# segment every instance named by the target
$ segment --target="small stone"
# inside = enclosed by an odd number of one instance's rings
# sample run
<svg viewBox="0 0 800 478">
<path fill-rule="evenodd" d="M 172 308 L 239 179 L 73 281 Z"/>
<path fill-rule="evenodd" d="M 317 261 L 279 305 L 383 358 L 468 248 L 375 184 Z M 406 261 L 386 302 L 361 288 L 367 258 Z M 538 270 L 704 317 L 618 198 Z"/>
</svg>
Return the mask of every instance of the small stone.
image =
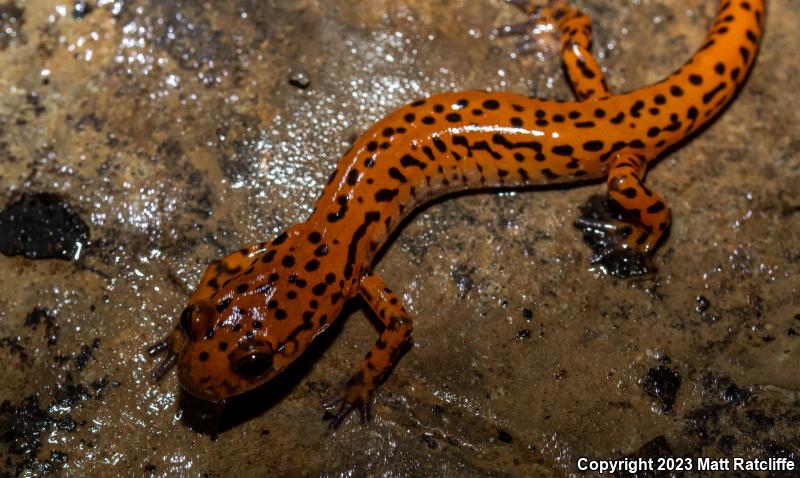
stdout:
<svg viewBox="0 0 800 478">
<path fill-rule="evenodd" d="M 289 77 L 289 83 L 292 85 L 301 89 L 306 89 L 310 84 L 310 77 L 308 73 L 304 70 L 291 70 Z"/>
</svg>

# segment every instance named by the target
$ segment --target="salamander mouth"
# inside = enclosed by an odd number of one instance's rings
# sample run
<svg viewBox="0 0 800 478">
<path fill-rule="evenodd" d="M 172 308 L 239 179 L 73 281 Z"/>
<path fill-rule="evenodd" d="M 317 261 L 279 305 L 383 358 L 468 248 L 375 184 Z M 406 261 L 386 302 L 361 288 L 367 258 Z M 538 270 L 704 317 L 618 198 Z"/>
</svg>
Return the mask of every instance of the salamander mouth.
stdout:
<svg viewBox="0 0 800 478">
<path fill-rule="evenodd" d="M 218 403 L 224 400 L 226 396 L 221 396 L 216 390 L 217 387 L 211 376 L 196 378 L 192 376 L 192 371 L 191 366 L 185 367 L 182 363 L 179 369 L 178 377 L 182 388 L 192 396 L 202 400 L 214 403 Z"/>
</svg>

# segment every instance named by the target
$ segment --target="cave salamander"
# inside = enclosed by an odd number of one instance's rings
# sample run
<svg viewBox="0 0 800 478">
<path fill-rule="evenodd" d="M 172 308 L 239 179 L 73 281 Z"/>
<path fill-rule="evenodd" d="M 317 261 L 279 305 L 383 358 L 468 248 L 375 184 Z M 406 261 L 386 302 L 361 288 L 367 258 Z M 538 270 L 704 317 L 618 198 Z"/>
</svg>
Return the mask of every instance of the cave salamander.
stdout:
<svg viewBox="0 0 800 478">
<path fill-rule="evenodd" d="M 361 295 L 384 328 L 350 379 L 322 405 L 336 410 L 330 425 L 336 427 L 351 410 L 359 407 L 366 421 L 372 392 L 392 368 L 411 337 L 412 322 L 399 297 L 371 268 L 375 255 L 407 214 L 423 203 L 449 193 L 473 189 L 501 188 L 606 179 L 608 201 L 616 212 L 610 221 L 582 218 L 583 226 L 606 232 L 608 243 L 595 260 L 621 253 L 648 258 L 668 228 L 671 216 L 665 200 L 643 183 L 647 165 L 715 117 L 735 95 L 753 65 L 763 29 L 766 5 L 764 0 L 723 0 L 701 48 L 677 71 L 657 83 L 623 94 L 612 94 L 590 49 L 592 28 L 589 17 L 561 0 L 542 5 L 524 0 L 508 0 L 530 15 L 526 23 L 500 28 L 500 34 L 526 33 L 540 25 L 552 25 L 559 41 L 561 58 L 578 101 L 567 102 L 539 99 L 508 93 L 475 91 L 443 93 L 415 101 L 394 111 L 364 133 L 341 159 L 307 220 L 291 227 L 270 242 L 258 242 L 210 263 L 169 337 L 152 348 L 151 353 L 167 353 L 156 373 L 160 376 L 177 363 L 180 383 L 190 394 L 214 402 L 257 388 L 280 373 L 335 321 L 347 299 Z"/>
</svg>

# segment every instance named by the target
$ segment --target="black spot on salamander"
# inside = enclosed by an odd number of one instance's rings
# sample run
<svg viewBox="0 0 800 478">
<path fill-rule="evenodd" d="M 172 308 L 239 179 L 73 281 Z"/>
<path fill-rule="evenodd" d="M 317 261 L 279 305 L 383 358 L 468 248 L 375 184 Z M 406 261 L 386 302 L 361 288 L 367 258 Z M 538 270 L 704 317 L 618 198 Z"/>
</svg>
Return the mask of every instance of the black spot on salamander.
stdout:
<svg viewBox="0 0 800 478">
<path fill-rule="evenodd" d="M 520 128 L 523 126 L 523 122 L 521 118 L 517 117 L 512 117 L 510 120 L 512 126 L 517 127 L 515 128 Z"/>
<path fill-rule="evenodd" d="M 657 202 L 647 208 L 646 211 L 651 214 L 655 214 L 664 210 L 666 206 L 665 205 L 662 201 L 657 201 Z"/>
<path fill-rule="evenodd" d="M 422 105 L 426 103 L 426 99 L 420 99 L 410 104 L 411 106 L 416 107 L 422 106 Z"/>
<path fill-rule="evenodd" d="M 557 123 L 562 123 L 565 121 L 565 117 L 563 115 L 559 114 L 555 114 L 554 116 L 553 114 L 552 120 Z"/>
<path fill-rule="evenodd" d="M 356 169 L 351 169 L 348 173 L 346 180 L 347 184 L 352 186 L 355 185 L 359 177 L 359 171 Z"/>
<path fill-rule="evenodd" d="M 498 101 L 493 99 L 490 99 L 483 102 L 482 105 L 485 109 L 492 110 L 497 110 L 500 106 L 499 102 Z"/>
<path fill-rule="evenodd" d="M 672 85 L 669 90 L 671 95 L 675 97 L 679 97 L 683 96 L 684 92 L 682 88 L 680 86 L 676 85 Z"/>
<path fill-rule="evenodd" d="M 493 150 L 486 141 L 476 141 L 472 146 L 472 150 L 482 150 L 488 152 L 493 158 L 497 160 L 502 159 L 502 155 Z"/>
<path fill-rule="evenodd" d="M 602 141 L 598 140 L 592 140 L 584 143 L 582 146 L 585 151 L 589 151 L 594 152 L 602 150 L 604 148 L 604 144 Z"/>
<path fill-rule="evenodd" d="M 272 241 L 272 245 L 279 245 L 283 243 L 288 237 L 288 235 L 286 232 L 282 232 L 281 234 Z"/>
<path fill-rule="evenodd" d="M 247 283 L 242 283 L 235 288 L 236 293 L 238 294 L 242 294 L 246 292 L 248 290 L 249 286 Z"/>
<path fill-rule="evenodd" d="M 652 138 L 658 136 L 659 133 L 660 135 L 661 129 L 658 127 L 654 126 L 650 128 L 647 133 L 647 136 Z"/>
<path fill-rule="evenodd" d="M 725 82 L 722 82 L 715 87 L 715 88 L 704 94 L 702 100 L 704 104 L 710 103 L 716 94 L 727 86 Z"/>
<path fill-rule="evenodd" d="M 408 123 L 412 123 L 415 121 L 416 117 L 414 113 L 408 113 L 404 115 L 404 120 Z"/>
<path fill-rule="evenodd" d="M 435 113 L 442 113 L 444 110 L 445 109 L 443 105 L 441 104 L 436 104 L 433 109 Z"/>
<path fill-rule="evenodd" d="M 407 183 L 407 178 L 395 167 L 391 167 L 388 172 L 390 177 L 402 183 Z"/>
<path fill-rule="evenodd" d="M 324 294 L 327 288 L 327 284 L 323 283 L 319 283 L 313 286 L 312 289 L 312 293 L 317 296 L 320 296 Z"/>
<path fill-rule="evenodd" d="M 400 162 L 401 166 L 406 168 L 411 167 L 417 167 L 420 169 L 424 169 L 428 166 L 422 162 L 407 154 L 401 158 Z"/>
<path fill-rule="evenodd" d="M 657 105 L 664 105 L 666 102 L 666 98 L 665 96 L 661 94 L 657 94 L 654 98 L 654 103 Z"/>
<path fill-rule="evenodd" d="M 321 240 L 322 237 L 320 232 L 315 231 L 311 232 L 308 236 L 308 241 L 313 244 L 318 244 Z"/>
<path fill-rule="evenodd" d="M 382 136 L 386 137 L 387 138 L 391 138 L 393 135 L 394 137 L 395 132 L 394 128 L 388 127 L 386 127 L 382 132 Z"/>
<path fill-rule="evenodd" d="M 608 160 L 613 154 L 627 146 L 627 143 L 623 141 L 620 141 L 613 144 L 609 150 L 605 153 L 600 156 L 600 161 L 604 162 Z"/>
<path fill-rule="evenodd" d="M 435 161 L 435 156 L 432 150 L 429 146 L 425 145 L 422 149 L 424 154 L 429 160 L 430 161 Z"/>
<path fill-rule="evenodd" d="M 578 128 L 593 128 L 597 125 L 592 121 L 584 121 L 582 122 L 576 122 L 574 126 Z"/>
<path fill-rule="evenodd" d="M 690 74 L 689 77 L 689 82 L 694 85 L 697 86 L 702 85 L 703 81 L 703 80 L 702 76 L 694 74 Z"/>
<path fill-rule="evenodd" d="M 599 119 L 603 118 L 606 116 L 606 112 L 605 110 L 601 108 L 597 108 L 594 112 L 594 116 Z"/>
<path fill-rule="evenodd" d="M 432 141 L 437 150 L 443 153 L 447 151 L 447 147 L 445 143 L 439 138 L 440 137 L 435 135 L 432 137 Z"/>
<path fill-rule="evenodd" d="M 584 77 L 588 79 L 593 79 L 596 75 L 594 71 L 587 67 L 585 59 L 579 56 L 577 60 L 577 65 L 581 72 Z"/>
<path fill-rule="evenodd" d="M 340 196 L 337 200 L 341 208 L 337 212 L 328 214 L 327 217 L 328 222 L 334 223 L 342 219 L 345 215 L 348 209 L 347 200 L 346 196 Z"/>
<path fill-rule="evenodd" d="M 460 114 L 456 113 L 448 113 L 445 117 L 445 118 L 448 122 L 455 123 L 460 122 L 462 118 Z"/>
<path fill-rule="evenodd" d="M 314 251 L 314 255 L 317 257 L 323 257 L 327 255 L 328 253 L 328 246 L 325 244 L 320 244 Z"/>
<path fill-rule="evenodd" d="M 312 259 L 307 262 L 304 267 L 305 271 L 311 272 L 315 271 L 319 268 L 320 264 L 320 263 L 317 259 Z"/>
<path fill-rule="evenodd" d="M 619 113 L 612 118 L 611 118 L 610 122 L 614 124 L 619 124 L 623 122 L 625 118 L 625 116 L 624 112 L 619 112 Z"/>
<path fill-rule="evenodd" d="M 571 119 L 578 119 L 581 115 L 581 113 L 577 111 L 571 111 L 568 113 L 568 117 Z"/>
<path fill-rule="evenodd" d="M 645 104 L 642 100 L 637 100 L 634 104 L 630 109 L 630 113 L 634 118 L 638 118 L 641 116 L 640 111 L 644 108 Z"/>
<path fill-rule="evenodd" d="M 292 255 L 288 255 L 283 257 L 281 262 L 284 267 L 290 268 L 294 266 L 295 264 L 295 259 Z"/>
<path fill-rule="evenodd" d="M 558 145 L 553 147 L 551 151 L 555 154 L 557 155 L 564 156 L 571 156 L 573 152 L 573 147 L 569 145 Z"/>
<path fill-rule="evenodd" d="M 422 118 L 421 122 L 427 125 L 431 125 L 435 123 L 435 119 L 431 116 L 426 116 Z"/>
<path fill-rule="evenodd" d="M 231 298 L 226 298 L 221 301 L 216 305 L 216 309 L 218 313 L 222 313 L 228 306 L 231 302 Z"/>
<path fill-rule="evenodd" d="M 385 188 L 378 190 L 375 194 L 374 198 L 376 202 L 389 202 L 393 200 L 397 195 L 399 193 L 399 189 L 390 189 Z"/>
<path fill-rule="evenodd" d="M 505 148 L 510 150 L 517 149 L 531 149 L 537 152 L 542 152 L 542 143 L 535 141 L 521 141 L 515 143 L 509 140 L 503 135 L 500 133 L 495 133 L 492 137 L 492 142 Z"/>
</svg>

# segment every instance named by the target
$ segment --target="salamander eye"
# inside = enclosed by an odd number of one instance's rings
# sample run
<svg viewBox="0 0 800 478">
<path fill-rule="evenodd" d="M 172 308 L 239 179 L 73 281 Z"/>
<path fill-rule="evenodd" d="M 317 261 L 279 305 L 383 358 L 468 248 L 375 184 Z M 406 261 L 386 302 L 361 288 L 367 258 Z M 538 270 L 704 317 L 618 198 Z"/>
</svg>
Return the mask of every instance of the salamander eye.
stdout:
<svg viewBox="0 0 800 478">
<path fill-rule="evenodd" d="M 200 302 L 188 305 L 182 312 L 179 320 L 180 328 L 186 333 L 190 340 L 198 340 L 207 335 L 209 330 L 214 326 L 215 315 L 212 307 L 205 300 Z"/>
<path fill-rule="evenodd" d="M 272 368 L 272 355 L 265 353 L 254 353 L 243 357 L 234 365 L 234 370 L 240 375 L 251 378 L 255 378 L 265 374 Z"/>
</svg>

